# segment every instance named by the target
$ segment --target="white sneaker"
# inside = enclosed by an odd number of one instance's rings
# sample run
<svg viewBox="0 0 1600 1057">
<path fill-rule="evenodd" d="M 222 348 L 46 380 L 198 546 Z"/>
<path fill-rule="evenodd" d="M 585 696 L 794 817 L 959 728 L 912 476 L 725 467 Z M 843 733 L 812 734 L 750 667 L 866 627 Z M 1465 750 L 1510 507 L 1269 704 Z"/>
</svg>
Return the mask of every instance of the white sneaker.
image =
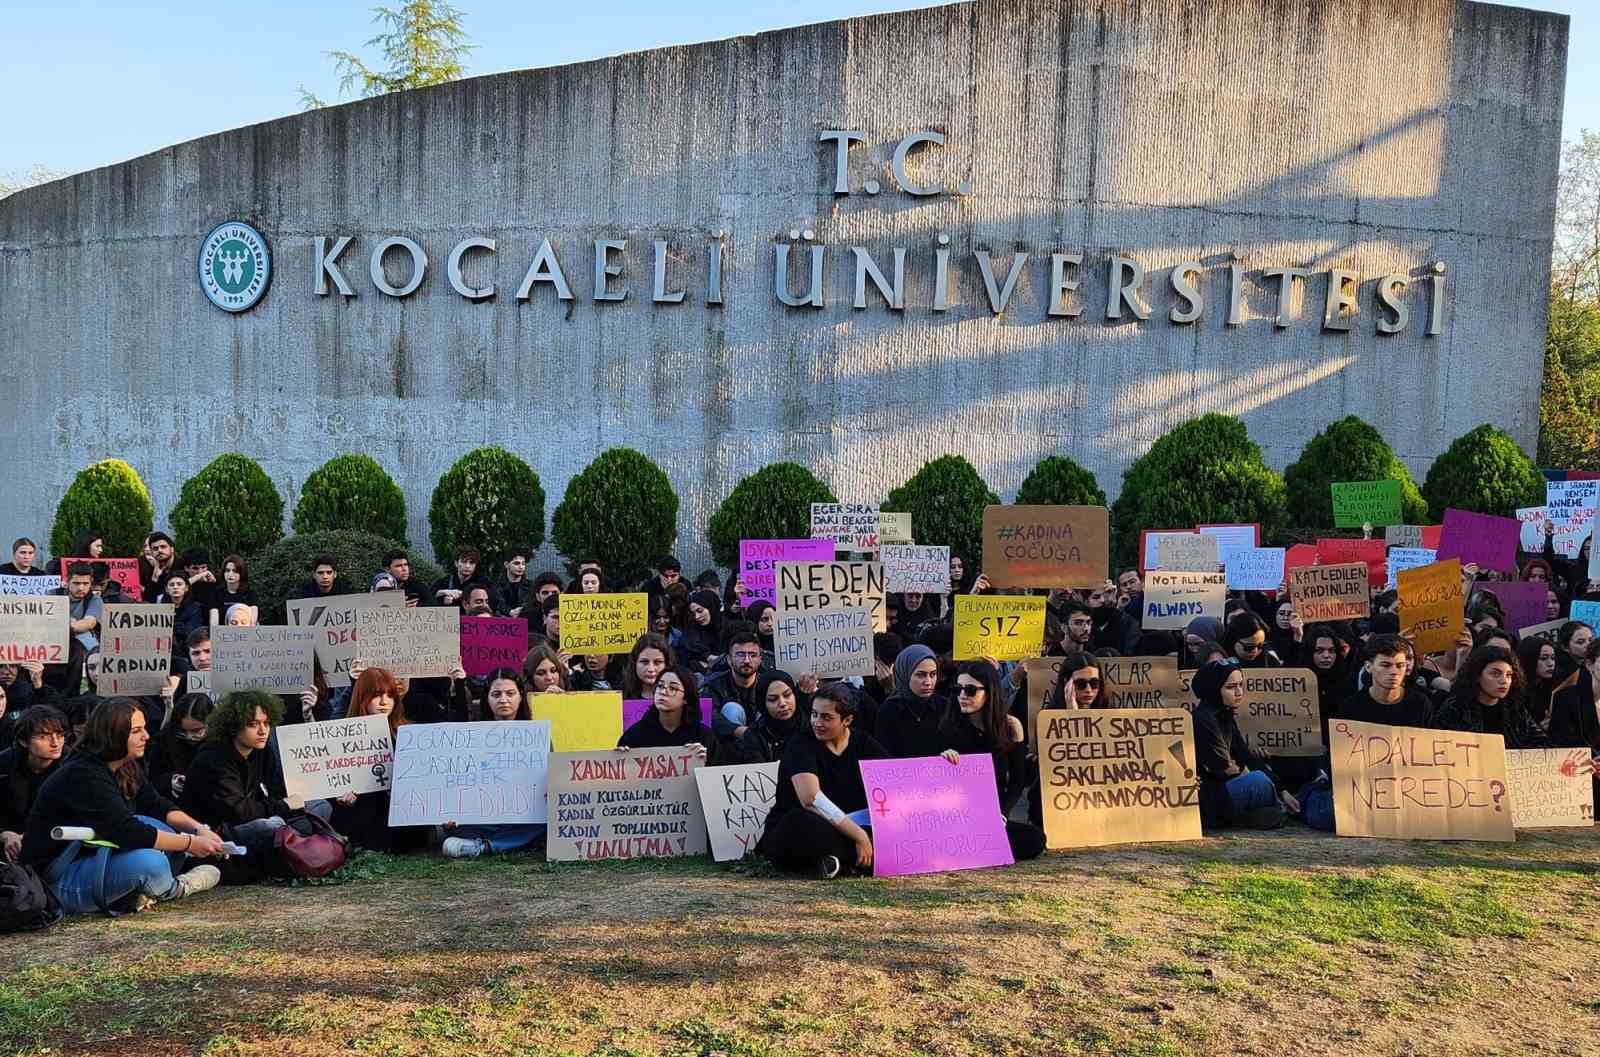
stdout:
<svg viewBox="0 0 1600 1057">
<path fill-rule="evenodd" d="M 198 865 L 175 877 L 174 894 L 169 898 L 179 899 L 215 888 L 221 881 L 220 869 L 211 865 Z"/>
<path fill-rule="evenodd" d="M 484 842 L 478 839 L 455 837 L 449 837 L 443 841 L 441 849 L 443 856 L 451 858 L 465 858 L 474 859 L 480 857 L 485 849 Z"/>
</svg>

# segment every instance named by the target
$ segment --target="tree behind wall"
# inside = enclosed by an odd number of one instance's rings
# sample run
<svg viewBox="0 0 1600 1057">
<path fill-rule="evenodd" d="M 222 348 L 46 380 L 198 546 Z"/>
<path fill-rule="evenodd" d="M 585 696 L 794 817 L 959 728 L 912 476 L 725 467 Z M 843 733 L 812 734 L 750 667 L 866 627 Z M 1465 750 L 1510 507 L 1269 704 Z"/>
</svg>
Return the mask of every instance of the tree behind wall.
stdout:
<svg viewBox="0 0 1600 1057">
<path fill-rule="evenodd" d="M 374 22 L 388 27 L 366 43 L 381 50 L 386 67 L 373 70 L 359 55 L 346 51 L 328 52 L 340 74 L 340 93 L 365 98 L 457 80 L 465 73 L 464 59 L 473 46 L 467 43 L 461 13 L 449 4 L 430 0 L 411 0 L 397 9 L 380 6 L 373 8 Z M 299 91 L 306 110 L 329 105 L 302 86 Z"/>
<path fill-rule="evenodd" d="M 968 569 L 981 568 L 983 507 L 1000 503 L 998 496 L 984 481 L 969 461 L 958 455 L 947 455 L 930 461 L 902 485 L 889 493 L 882 506 L 884 510 L 910 513 L 912 533 L 918 545 L 949 546 L 953 555 L 962 556 Z"/>
<path fill-rule="evenodd" d="M 808 538 L 810 530 L 810 507 L 812 503 L 833 503 L 838 501 L 827 485 L 805 468 L 793 462 L 778 462 L 741 479 L 708 522 L 707 534 L 714 562 L 730 570 L 737 565 L 739 542 L 746 539 L 773 539 Z"/>
<path fill-rule="evenodd" d="M 552 516 L 551 541 L 565 559 L 570 573 L 576 572 L 578 562 L 592 559 L 602 563 L 606 580 L 623 591 L 647 577 L 655 561 L 669 553 L 675 542 L 679 501 L 665 473 L 651 459 L 629 448 L 613 448 L 603 453 L 569 481 L 562 500 Z"/>
<path fill-rule="evenodd" d="M 214 571 L 220 571 L 223 556 L 233 551 L 246 556 L 263 550 L 283 537 L 283 501 L 272 481 L 255 461 L 239 453 L 226 453 L 217 457 L 183 485 L 178 502 L 168 516 L 180 549 L 203 547 L 209 550 Z"/>
<path fill-rule="evenodd" d="M 105 459 L 79 472 L 59 502 L 50 538 L 50 553 L 56 557 L 84 557 L 70 553 L 82 535 L 94 533 L 102 535 L 105 555 L 113 557 L 136 557 L 140 555 L 145 537 L 153 530 L 154 509 L 147 487 L 132 466 L 120 459 Z"/>
</svg>

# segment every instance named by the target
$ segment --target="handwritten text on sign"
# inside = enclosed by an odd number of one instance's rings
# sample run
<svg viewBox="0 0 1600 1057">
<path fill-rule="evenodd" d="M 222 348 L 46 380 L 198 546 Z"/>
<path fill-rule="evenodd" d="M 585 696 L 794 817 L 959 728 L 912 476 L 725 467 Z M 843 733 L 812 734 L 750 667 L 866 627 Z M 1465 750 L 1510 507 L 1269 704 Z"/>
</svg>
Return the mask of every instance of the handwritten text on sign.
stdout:
<svg viewBox="0 0 1600 1057">
<path fill-rule="evenodd" d="M 528 654 L 528 623 L 526 619 L 462 615 L 460 622 L 460 644 L 461 664 L 468 676 L 482 678 L 499 668 L 519 669 Z"/>
<path fill-rule="evenodd" d="M 1319 686 L 1316 674 L 1310 669 L 1287 668 L 1244 669 L 1244 703 L 1237 711 L 1237 724 L 1254 752 L 1266 756 L 1293 757 L 1320 757 L 1324 750 L 1320 712 Z"/>
<path fill-rule="evenodd" d="M 998 660 L 1019 660 L 1041 656 L 1045 626 L 1046 599 L 1042 596 L 992 595 L 957 595 L 954 602 L 954 640 L 952 656 L 954 660 L 973 660 L 988 657 Z"/>
<path fill-rule="evenodd" d="M 629 653 L 637 639 L 647 631 L 647 599 L 645 593 L 589 594 L 562 592 L 559 602 L 560 639 L 562 650 L 577 654 Z"/>
<path fill-rule="evenodd" d="M 403 608 L 405 600 L 404 595 L 396 590 L 365 594 L 337 595 L 308 599 L 292 599 L 285 604 L 290 626 L 317 628 L 315 650 L 328 686 L 341 687 L 351 685 L 350 669 L 359 652 L 359 611 L 369 608 Z"/>
<path fill-rule="evenodd" d="M 361 794 L 389 789 L 393 773 L 394 753 L 388 718 L 381 714 L 360 717 L 281 726 L 277 731 L 285 788 L 289 795 L 312 799 L 339 797 L 349 793 Z"/>
<path fill-rule="evenodd" d="M 892 760 L 862 760 L 858 766 L 869 798 L 875 876 L 894 876 L 1008 865 L 1014 862 L 999 805 L 992 757 L 987 753 L 963 755 L 955 766 L 940 756 Z"/>
<path fill-rule="evenodd" d="M 1513 841 L 1514 835 L 1506 775 L 1504 742 L 1501 736 L 1371 724 L 1335 719 L 1330 731 L 1336 828 L 1339 835 L 1413 839 Z"/>
<path fill-rule="evenodd" d="M 1309 566 L 1292 570 L 1289 575 L 1289 591 L 1296 611 L 1304 623 L 1365 618 L 1370 615 L 1370 585 L 1367 565 L 1360 563 Z"/>
<path fill-rule="evenodd" d="M 950 548 L 945 546 L 884 545 L 881 549 L 880 556 L 885 572 L 887 591 L 895 593 L 914 592 L 928 594 L 943 594 L 949 591 Z"/>
<path fill-rule="evenodd" d="M 131 600 L 140 600 L 145 596 L 140 578 L 140 560 L 136 558 L 76 558 L 70 557 L 61 563 L 60 586 L 66 587 L 71 566 L 79 564 L 92 566 L 99 565 L 106 565 L 109 578 L 118 584 L 124 597 Z"/>
<path fill-rule="evenodd" d="M 1211 572 L 1217 570 L 1221 563 L 1219 543 L 1217 536 L 1197 532 L 1193 533 L 1161 533 L 1157 539 L 1157 568 L 1167 571 L 1196 571 Z"/>
<path fill-rule="evenodd" d="M 312 629 L 281 626 L 241 627 L 218 626 L 212 630 L 211 684 L 215 692 L 224 693 L 235 690 L 260 689 L 283 695 L 298 694 L 313 686 L 315 633 Z"/>
<path fill-rule="evenodd" d="M 1424 654 L 1450 650 L 1464 628 L 1461 564 L 1458 560 L 1453 559 L 1418 568 L 1402 570 L 1397 577 L 1400 622 L 1403 636 L 1411 640 L 1415 649 Z"/>
<path fill-rule="evenodd" d="M 805 611 L 838 607 L 867 608 L 871 614 L 874 633 L 886 631 L 884 566 L 878 562 L 847 562 L 801 563 L 781 562 L 776 565 L 777 593 L 776 607 L 781 615 L 784 611 Z"/>
<path fill-rule="evenodd" d="M 1281 548 L 1251 548 L 1237 548 L 1229 553 L 1226 563 L 1227 587 L 1231 590 L 1275 591 L 1281 587 L 1284 579 L 1285 550 Z"/>
<path fill-rule="evenodd" d="M 0 597 L 0 663 L 15 664 L 32 661 L 44 664 L 64 664 L 68 660 L 70 599 L 64 596 L 14 597 Z"/>
<path fill-rule="evenodd" d="M 875 661 L 871 612 L 861 608 L 833 607 L 808 611 L 778 610 L 773 636 L 775 660 L 778 668 L 797 677 L 810 674 L 823 678 L 838 678 L 873 675 Z"/>
<path fill-rule="evenodd" d="M 1516 828 L 1587 827 L 1594 825 L 1595 808 L 1590 749 L 1586 748 L 1507 750 L 1506 759 L 1513 822 Z"/>
<path fill-rule="evenodd" d="M 1402 486 L 1399 480 L 1388 479 L 1379 481 L 1339 482 L 1330 484 L 1336 528 L 1359 528 L 1366 524 L 1385 526 L 1402 521 Z"/>
<path fill-rule="evenodd" d="M 720 862 L 740 859 L 753 851 L 762 836 L 766 819 L 775 800 L 779 763 L 769 763 L 697 768 L 694 772 L 714 860 Z"/>
<path fill-rule="evenodd" d="M 38 596 L 50 594 L 60 586 L 54 578 L 48 576 L 0 575 L 0 595 L 9 596 Z"/>
<path fill-rule="evenodd" d="M 982 523 L 984 572 L 995 587 L 1097 588 L 1106 580 L 1109 563 L 1109 515 L 1106 507 L 1095 506 L 989 505 L 984 510 Z"/>
<path fill-rule="evenodd" d="M 1102 704 L 1111 709 L 1170 709 L 1183 707 L 1184 694 L 1177 658 L 1172 656 L 1143 656 L 1139 657 L 1109 657 L 1096 659 L 1102 679 Z"/>
<path fill-rule="evenodd" d="M 389 826 L 453 823 L 467 824 L 506 824 L 545 823 L 547 818 L 546 784 L 550 759 L 550 726 L 548 722 L 512 720 L 400 726 L 396 736 L 393 784 L 390 803 Z"/>
<path fill-rule="evenodd" d="M 830 539 L 806 539 L 802 540 L 740 540 L 740 564 L 738 575 L 747 588 L 745 598 L 746 604 L 760 600 L 776 605 L 776 582 L 775 565 L 779 562 L 832 562 L 836 556 L 836 544 Z"/>
<path fill-rule="evenodd" d="M 1227 590 L 1226 572 L 1173 572 L 1152 570 L 1146 574 L 1142 625 L 1143 629 L 1182 629 L 1196 617 L 1213 617 L 1220 620 L 1224 614 Z"/>
<path fill-rule="evenodd" d="M 849 551 L 874 552 L 879 549 L 879 509 L 877 505 L 847 503 L 811 503 L 811 538 L 831 541 L 840 549 Z"/>
<path fill-rule="evenodd" d="M 693 772 L 699 767 L 699 758 L 693 751 L 674 749 L 637 749 L 627 752 L 556 753 L 551 757 L 549 793 L 550 829 L 547 838 L 547 858 L 554 862 L 619 858 L 670 857 L 701 854 L 707 850 L 706 825 Z"/>
<path fill-rule="evenodd" d="M 1043 813 L 1049 848 L 1083 847 L 1138 842 L 1200 839 L 1199 782 L 1195 769 L 1193 718 L 1183 710 L 1148 710 L 1044 711 L 1038 716 Z"/>
<path fill-rule="evenodd" d="M 460 610 L 452 605 L 410 608 L 368 608 L 359 611 L 360 657 L 370 667 L 383 668 L 397 677 L 415 678 L 447 676 L 460 665 Z"/>
<path fill-rule="evenodd" d="M 101 636 L 101 663 L 99 693 L 117 695 L 160 694 L 169 676 L 173 646 L 174 608 L 171 604 L 106 604 L 103 609 L 104 627 Z"/>
</svg>

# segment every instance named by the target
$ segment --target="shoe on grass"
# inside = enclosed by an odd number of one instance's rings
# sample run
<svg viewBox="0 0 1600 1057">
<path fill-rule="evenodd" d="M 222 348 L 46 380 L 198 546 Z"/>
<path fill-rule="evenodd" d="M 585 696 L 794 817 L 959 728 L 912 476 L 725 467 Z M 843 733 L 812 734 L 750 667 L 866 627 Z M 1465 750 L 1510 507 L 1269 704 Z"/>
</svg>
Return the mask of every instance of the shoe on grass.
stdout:
<svg viewBox="0 0 1600 1057">
<path fill-rule="evenodd" d="M 180 899 L 215 888 L 220 882 L 221 878 L 220 870 L 215 866 L 203 864 L 193 867 L 176 877 L 173 899 Z"/>
<path fill-rule="evenodd" d="M 442 853 L 445 857 L 475 859 L 483 854 L 485 846 L 483 841 L 472 838 L 450 837 L 443 841 L 441 849 Z"/>
<path fill-rule="evenodd" d="M 825 855 L 818 860 L 815 870 L 816 876 L 820 879 L 832 879 L 838 877 L 843 869 L 840 859 L 834 855 Z"/>
</svg>

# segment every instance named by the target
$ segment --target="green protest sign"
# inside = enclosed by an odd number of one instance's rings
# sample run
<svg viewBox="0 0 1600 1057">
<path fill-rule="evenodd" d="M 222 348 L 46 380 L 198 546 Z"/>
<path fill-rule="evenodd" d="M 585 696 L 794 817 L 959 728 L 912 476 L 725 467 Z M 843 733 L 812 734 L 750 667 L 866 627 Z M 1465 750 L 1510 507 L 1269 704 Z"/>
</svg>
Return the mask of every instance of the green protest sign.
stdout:
<svg viewBox="0 0 1600 1057">
<path fill-rule="evenodd" d="M 1401 483 L 1397 480 L 1336 483 L 1331 484 L 1335 526 L 1339 528 L 1359 528 L 1366 524 L 1383 526 L 1402 523 L 1401 500 Z"/>
</svg>

